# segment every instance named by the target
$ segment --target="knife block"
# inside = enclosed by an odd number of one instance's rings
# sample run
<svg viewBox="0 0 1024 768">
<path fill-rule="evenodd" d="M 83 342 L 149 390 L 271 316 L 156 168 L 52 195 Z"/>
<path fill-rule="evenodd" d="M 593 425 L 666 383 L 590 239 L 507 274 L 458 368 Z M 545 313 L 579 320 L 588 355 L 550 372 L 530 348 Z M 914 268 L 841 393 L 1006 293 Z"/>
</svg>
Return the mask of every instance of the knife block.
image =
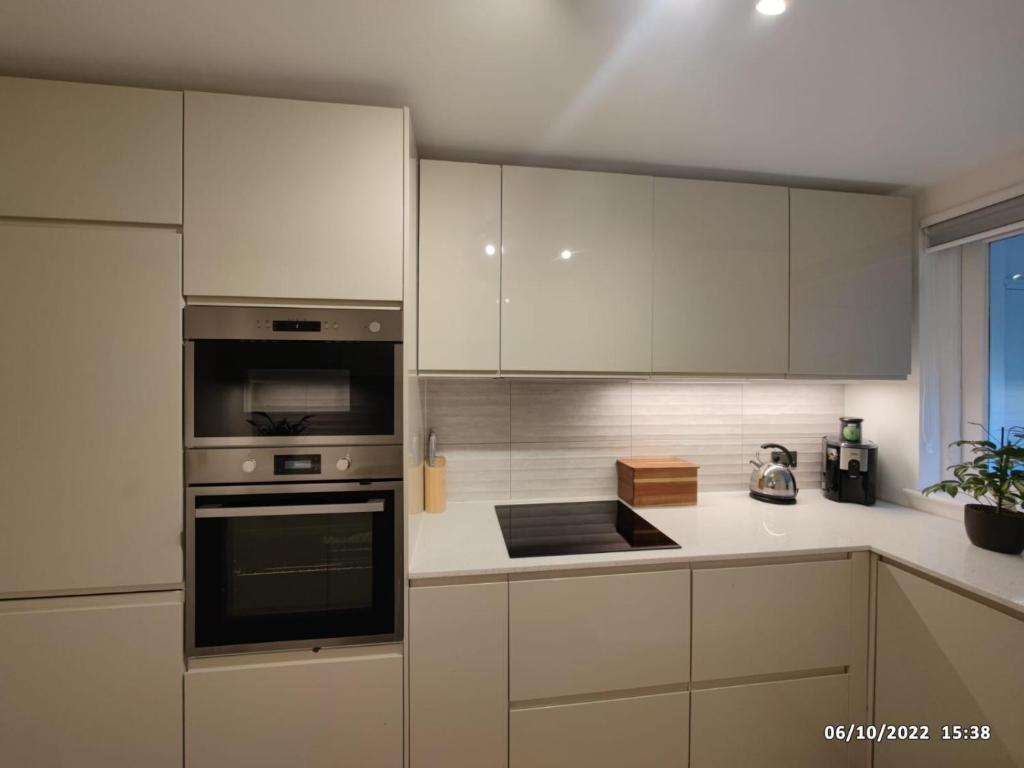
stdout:
<svg viewBox="0 0 1024 768">
<path fill-rule="evenodd" d="M 434 465 L 424 464 L 424 508 L 426 512 L 445 512 L 447 495 L 446 480 L 446 457 L 437 456 Z"/>
</svg>

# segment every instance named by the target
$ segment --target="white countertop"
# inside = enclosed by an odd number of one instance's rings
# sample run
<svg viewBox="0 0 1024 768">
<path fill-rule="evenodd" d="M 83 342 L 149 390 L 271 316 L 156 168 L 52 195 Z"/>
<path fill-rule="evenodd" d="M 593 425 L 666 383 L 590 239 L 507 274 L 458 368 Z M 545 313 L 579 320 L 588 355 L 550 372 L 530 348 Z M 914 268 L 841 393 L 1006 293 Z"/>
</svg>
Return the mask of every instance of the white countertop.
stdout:
<svg viewBox="0 0 1024 768">
<path fill-rule="evenodd" d="M 771 505 L 753 500 L 744 492 L 710 492 L 701 494 L 697 506 L 642 508 L 636 511 L 682 546 L 678 549 L 522 558 L 509 558 L 494 510 L 495 504 L 536 503 L 522 500 L 454 502 L 443 513 L 422 513 L 410 564 L 411 579 L 458 577 L 622 565 L 772 557 L 869 550 L 1024 614 L 1024 557 L 991 553 L 969 544 L 962 522 L 885 502 L 870 507 L 829 501 L 817 490 L 803 491 L 795 505 Z M 559 499 L 563 502 L 593 499 Z"/>
</svg>

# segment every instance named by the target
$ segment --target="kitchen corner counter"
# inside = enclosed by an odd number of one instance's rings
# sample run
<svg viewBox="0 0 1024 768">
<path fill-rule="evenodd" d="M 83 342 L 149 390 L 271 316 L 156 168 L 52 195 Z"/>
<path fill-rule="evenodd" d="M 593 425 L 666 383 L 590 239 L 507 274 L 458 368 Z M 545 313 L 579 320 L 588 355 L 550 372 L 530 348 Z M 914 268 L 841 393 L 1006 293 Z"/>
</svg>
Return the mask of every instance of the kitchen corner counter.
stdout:
<svg viewBox="0 0 1024 768">
<path fill-rule="evenodd" d="M 970 545 L 961 522 L 882 501 L 873 507 L 836 503 L 823 498 L 817 489 L 803 492 L 795 506 L 776 506 L 754 501 L 744 492 L 712 492 L 700 494 L 697 506 L 645 508 L 635 510 L 682 546 L 678 549 L 543 557 L 509 558 L 494 510 L 495 504 L 528 503 L 524 500 L 453 502 L 444 513 L 421 513 L 409 569 L 411 579 L 453 578 L 617 566 L 770 558 L 868 550 L 1006 608 L 1024 617 L 1024 557 L 991 553 Z M 557 499 L 580 502 L 591 499 Z"/>
</svg>

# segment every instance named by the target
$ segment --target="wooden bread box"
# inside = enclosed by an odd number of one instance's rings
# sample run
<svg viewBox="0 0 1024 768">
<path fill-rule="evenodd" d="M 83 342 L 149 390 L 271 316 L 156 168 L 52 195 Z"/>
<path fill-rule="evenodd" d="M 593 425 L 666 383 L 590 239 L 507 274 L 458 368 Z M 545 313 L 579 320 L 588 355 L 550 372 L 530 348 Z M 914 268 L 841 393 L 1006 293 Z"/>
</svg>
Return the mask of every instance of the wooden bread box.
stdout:
<svg viewBox="0 0 1024 768">
<path fill-rule="evenodd" d="M 617 460 L 618 494 L 622 500 L 635 507 L 693 505 L 697 503 L 698 470 L 700 465 L 684 459 L 669 457 L 663 458 L 636 458 Z"/>
</svg>

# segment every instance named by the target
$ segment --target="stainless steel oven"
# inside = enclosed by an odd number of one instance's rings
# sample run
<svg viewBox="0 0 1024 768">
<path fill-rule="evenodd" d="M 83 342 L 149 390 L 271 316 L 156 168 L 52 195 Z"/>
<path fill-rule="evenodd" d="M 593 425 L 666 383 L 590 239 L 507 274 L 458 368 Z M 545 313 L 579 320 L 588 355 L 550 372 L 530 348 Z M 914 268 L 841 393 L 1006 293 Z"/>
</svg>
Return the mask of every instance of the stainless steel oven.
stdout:
<svg viewBox="0 0 1024 768">
<path fill-rule="evenodd" d="M 184 309 L 185 355 L 185 444 L 187 448 L 254 446 L 349 445 L 401 444 L 402 314 L 400 310 L 189 306 Z"/>
<path fill-rule="evenodd" d="M 186 644 L 188 656 L 396 641 L 401 638 L 403 566 L 402 447 L 398 446 L 360 446 L 196 449 L 186 452 L 187 499 L 186 520 Z"/>
</svg>

